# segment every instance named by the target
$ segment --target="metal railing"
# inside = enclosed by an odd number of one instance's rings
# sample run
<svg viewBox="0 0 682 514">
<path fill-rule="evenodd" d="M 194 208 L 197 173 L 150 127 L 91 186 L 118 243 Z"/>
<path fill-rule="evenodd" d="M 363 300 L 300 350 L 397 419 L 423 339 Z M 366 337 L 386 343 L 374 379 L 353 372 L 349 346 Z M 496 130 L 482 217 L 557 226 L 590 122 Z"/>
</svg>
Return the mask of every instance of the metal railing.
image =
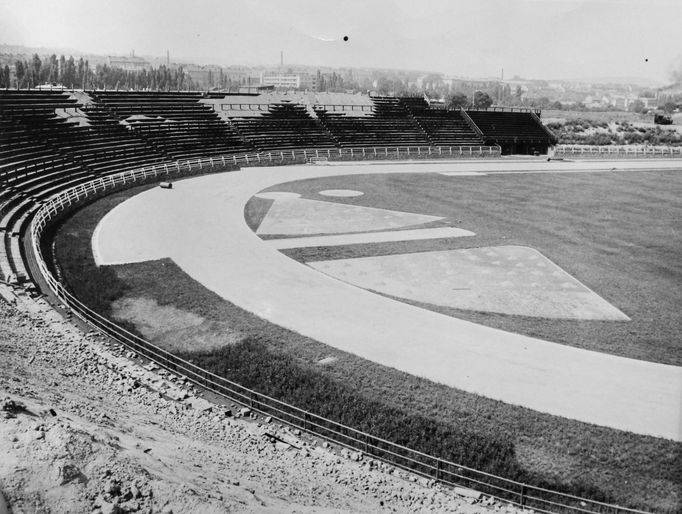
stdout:
<svg viewBox="0 0 682 514">
<path fill-rule="evenodd" d="M 33 218 L 28 234 L 30 251 L 27 256 L 33 267 L 37 269 L 51 291 L 71 312 L 97 330 L 171 372 L 184 376 L 194 384 L 283 422 L 399 467 L 446 484 L 473 488 L 485 494 L 537 512 L 606 513 L 626 513 L 639 514 L 643 512 L 530 485 L 475 469 L 409 448 L 358 430 L 245 387 L 184 360 L 132 333 L 94 311 L 77 299 L 51 272 L 42 254 L 41 237 L 48 226 L 65 214 L 93 197 L 138 184 L 196 173 L 206 168 L 211 171 L 221 164 L 234 164 L 266 163 L 268 159 L 261 155 L 223 157 L 179 162 L 174 165 L 159 165 L 119 173 L 94 180 L 69 189 L 53 197 L 44 203 Z M 293 162 L 303 156 L 292 150 Z"/>
<path fill-rule="evenodd" d="M 592 156 L 605 157 L 631 157 L 635 158 L 640 157 L 682 157 L 682 146 L 642 146 L 620 145 L 605 145 L 601 146 L 585 145 L 557 145 L 554 150 L 554 156 L 583 156 L 588 157 Z"/>
<path fill-rule="evenodd" d="M 537 108 L 529 107 L 500 106 L 497 105 L 493 105 L 489 107 L 469 107 L 463 108 L 463 110 L 472 111 L 502 112 L 527 113 L 533 113 L 540 117 L 541 115 L 541 109 Z"/>
</svg>

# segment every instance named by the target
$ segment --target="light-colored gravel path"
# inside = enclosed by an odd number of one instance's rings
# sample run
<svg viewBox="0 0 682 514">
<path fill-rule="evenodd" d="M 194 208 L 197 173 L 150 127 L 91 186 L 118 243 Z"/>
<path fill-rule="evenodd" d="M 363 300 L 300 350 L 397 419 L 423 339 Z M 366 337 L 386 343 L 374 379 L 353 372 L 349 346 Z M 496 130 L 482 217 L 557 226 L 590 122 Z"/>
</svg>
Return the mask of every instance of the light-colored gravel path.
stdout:
<svg viewBox="0 0 682 514">
<path fill-rule="evenodd" d="M 151 189 L 119 205 L 102 221 L 93 243 L 101 263 L 132 262 L 167 256 L 172 258 L 184 271 L 216 293 L 242 307 L 277 324 L 330 345 L 380 363 L 460 389 L 548 413 L 633 432 L 682 440 L 682 368 L 635 360 L 583 350 L 489 328 L 394 301 L 337 280 L 295 262 L 268 245 L 249 229 L 244 219 L 244 205 L 255 194 L 278 183 L 316 177 L 357 174 L 473 171 L 480 172 L 557 172 L 589 169 L 609 171 L 618 168 L 681 168 L 678 161 L 563 162 L 513 161 L 503 160 L 413 165 L 300 166 L 269 168 L 250 168 L 237 172 L 202 177 L 177 183 L 173 190 Z"/>
</svg>

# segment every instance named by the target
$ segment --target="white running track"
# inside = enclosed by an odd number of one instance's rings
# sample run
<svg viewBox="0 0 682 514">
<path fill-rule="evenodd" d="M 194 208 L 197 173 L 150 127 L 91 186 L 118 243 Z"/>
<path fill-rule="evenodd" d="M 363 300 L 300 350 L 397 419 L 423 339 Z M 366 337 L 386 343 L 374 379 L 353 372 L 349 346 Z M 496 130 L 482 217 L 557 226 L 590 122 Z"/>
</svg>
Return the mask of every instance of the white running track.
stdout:
<svg viewBox="0 0 682 514">
<path fill-rule="evenodd" d="M 453 173 L 452 180 L 457 180 L 457 172 L 574 172 L 642 168 L 682 168 L 680 161 L 582 162 L 584 163 L 498 160 L 405 165 L 298 166 L 266 168 L 249 168 L 236 172 L 204 176 L 179 182 L 173 190 L 154 188 L 121 203 L 102 220 L 93 238 L 93 248 L 98 263 L 107 264 L 142 261 L 170 256 L 186 273 L 229 301 L 268 320 L 329 345 L 385 365 L 463 390 L 548 413 L 604 426 L 682 441 L 682 367 L 658 364 L 579 349 L 493 329 L 401 303 L 334 279 L 288 258 L 252 232 L 244 221 L 244 206 L 253 195 L 273 185 L 306 178 L 375 173 Z"/>
</svg>

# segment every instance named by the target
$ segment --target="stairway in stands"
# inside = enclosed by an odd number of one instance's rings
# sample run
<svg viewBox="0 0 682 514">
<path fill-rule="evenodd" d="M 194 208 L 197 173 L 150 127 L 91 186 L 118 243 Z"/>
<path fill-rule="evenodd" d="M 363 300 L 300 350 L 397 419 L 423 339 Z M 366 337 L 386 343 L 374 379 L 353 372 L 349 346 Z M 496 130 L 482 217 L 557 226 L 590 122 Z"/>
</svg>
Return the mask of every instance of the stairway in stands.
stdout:
<svg viewBox="0 0 682 514">
<path fill-rule="evenodd" d="M 258 150 L 311 149 L 319 149 L 336 148 L 336 143 L 324 126 L 316 118 L 312 118 L 304 105 L 286 101 L 270 105 L 268 111 L 245 117 L 231 117 L 231 122 L 239 133 Z"/>
<path fill-rule="evenodd" d="M 483 140 L 469 125 L 463 118 L 460 111 L 430 108 L 423 96 L 413 98 L 401 98 L 401 103 L 427 135 L 433 146 L 447 147 L 462 146 L 478 146 L 483 144 Z"/>
<path fill-rule="evenodd" d="M 322 108 L 315 109 L 317 116 L 342 147 L 404 147 L 429 146 L 429 139 L 400 103 L 399 99 L 394 97 L 373 97 L 373 108 L 371 114 L 361 111 L 332 111 Z"/>
</svg>

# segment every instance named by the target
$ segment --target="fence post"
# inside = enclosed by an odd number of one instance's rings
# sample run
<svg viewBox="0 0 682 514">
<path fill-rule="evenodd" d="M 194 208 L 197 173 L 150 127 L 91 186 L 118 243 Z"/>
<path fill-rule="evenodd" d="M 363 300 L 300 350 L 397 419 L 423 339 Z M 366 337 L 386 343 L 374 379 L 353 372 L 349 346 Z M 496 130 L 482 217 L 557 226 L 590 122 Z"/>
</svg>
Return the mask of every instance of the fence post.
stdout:
<svg viewBox="0 0 682 514">
<path fill-rule="evenodd" d="M 438 458 L 437 461 L 436 477 L 436 481 L 440 482 L 442 479 L 442 462 L 440 458 Z"/>
<path fill-rule="evenodd" d="M 525 505 L 526 487 L 525 485 L 521 485 L 520 498 L 520 504 L 523 508 Z"/>
</svg>

